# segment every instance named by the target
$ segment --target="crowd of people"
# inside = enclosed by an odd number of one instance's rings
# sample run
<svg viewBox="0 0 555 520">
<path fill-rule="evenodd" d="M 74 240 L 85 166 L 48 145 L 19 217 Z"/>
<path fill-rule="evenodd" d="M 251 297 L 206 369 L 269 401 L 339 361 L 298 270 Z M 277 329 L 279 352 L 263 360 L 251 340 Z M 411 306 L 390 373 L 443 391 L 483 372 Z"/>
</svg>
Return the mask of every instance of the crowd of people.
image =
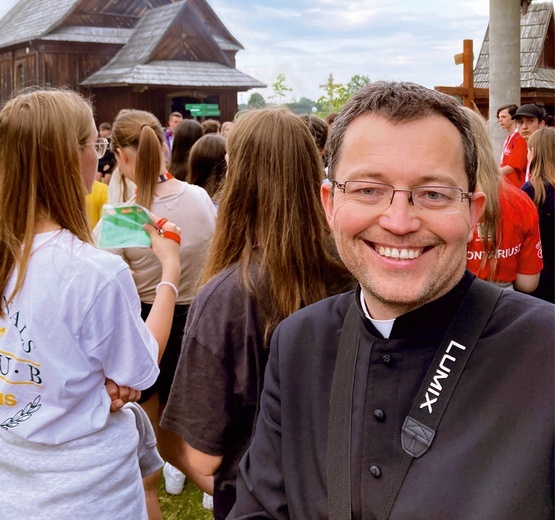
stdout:
<svg viewBox="0 0 555 520">
<path fill-rule="evenodd" d="M 497 158 L 483 116 L 444 94 L 410 83 L 374 82 L 355 93 L 340 112 L 322 120 L 314 115 L 298 116 L 283 108 L 266 108 L 239 114 L 235 121 L 193 120 L 171 112 L 165 128 L 151 112 L 124 108 L 112 122 L 95 125 L 91 103 L 70 90 L 33 89 L 16 94 L 0 111 L 0 474 L 0 514 L 7 518 L 113 518 L 161 520 L 158 492 L 162 469 L 167 491 L 179 494 L 187 477 L 200 488 L 216 519 L 305 518 L 549 519 L 554 515 L 555 132 L 542 105 L 499 106 L 497 121 L 509 133 Z M 104 204 L 140 204 L 152 217 L 146 228 L 152 247 L 96 248 Z"/>
</svg>

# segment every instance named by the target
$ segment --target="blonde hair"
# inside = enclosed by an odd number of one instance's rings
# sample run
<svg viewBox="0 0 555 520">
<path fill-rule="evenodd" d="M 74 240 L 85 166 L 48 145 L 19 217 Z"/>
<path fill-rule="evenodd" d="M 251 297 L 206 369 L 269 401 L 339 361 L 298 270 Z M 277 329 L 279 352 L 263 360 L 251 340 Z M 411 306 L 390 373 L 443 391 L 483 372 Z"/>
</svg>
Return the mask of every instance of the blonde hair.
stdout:
<svg viewBox="0 0 555 520">
<path fill-rule="evenodd" d="M 114 122 L 111 137 L 111 149 L 115 153 L 118 148 L 123 149 L 127 147 L 131 147 L 137 150 L 137 155 L 135 167 L 135 181 L 137 188 L 136 203 L 150 209 L 154 196 L 158 177 L 165 163 L 164 150 L 164 138 L 162 126 L 157 118 L 149 112 L 131 109 L 123 109 L 118 114 Z"/>
<path fill-rule="evenodd" d="M 530 165 L 530 182 L 534 189 L 534 202 L 536 206 L 540 207 L 543 203 L 546 197 L 545 183 L 555 187 L 555 128 L 551 127 L 542 127 L 535 131 L 528 140 L 528 148 L 533 149 L 533 156 Z"/>
<path fill-rule="evenodd" d="M 299 117 L 285 109 L 261 109 L 246 114 L 237 121 L 227 141 L 228 161 L 228 173 L 223 185 L 214 239 L 203 277 L 203 283 L 228 267 L 238 263 L 244 285 L 255 298 L 264 319 L 264 340 L 267 345 L 272 332 L 280 321 L 303 306 L 345 289 L 352 278 L 340 261 L 332 256 L 332 239 L 319 196 L 323 167 L 315 142 L 306 125 Z M 260 266 L 254 279 L 249 266 L 253 263 Z"/>
<path fill-rule="evenodd" d="M 86 215 L 85 192 L 80 170 L 80 156 L 93 127 L 93 119 L 91 105 L 75 92 L 53 89 L 49 90 L 27 90 L 16 94 L 0 111 L 0 292 L 9 302 L 18 293 L 24 282 L 37 223 L 41 219 L 48 219 L 74 234 L 82 241 L 90 242 L 90 233 Z M 8 281 L 15 267 L 18 271 L 15 287 L 11 295 L 4 295 Z M 5 311 L 0 305 L 0 314 Z"/>
<path fill-rule="evenodd" d="M 502 180 L 494 154 L 486 123 L 482 116 L 469 108 L 461 107 L 470 120 L 472 130 L 476 140 L 478 158 L 477 171 L 477 186 L 486 194 L 486 201 L 485 210 L 479 223 L 480 234 L 483 238 L 483 245 L 485 254 L 481 262 L 480 271 L 484 269 L 486 262 L 490 263 L 490 270 L 489 281 L 493 281 L 495 277 L 497 264 L 497 255 L 489 255 L 490 252 L 497 251 L 501 238 L 501 211 L 499 190 L 503 188 Z"/>
</svg>

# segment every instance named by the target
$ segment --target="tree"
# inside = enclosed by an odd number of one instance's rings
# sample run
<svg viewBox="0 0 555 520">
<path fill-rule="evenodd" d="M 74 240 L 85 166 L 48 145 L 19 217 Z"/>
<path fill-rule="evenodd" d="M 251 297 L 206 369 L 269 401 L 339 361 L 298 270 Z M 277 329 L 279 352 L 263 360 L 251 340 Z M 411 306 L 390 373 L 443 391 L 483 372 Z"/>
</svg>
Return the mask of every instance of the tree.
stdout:
<svg viewBox="0 0 555 520">
<path fill-rule="evenodd" d="M 253 109 L 262 108 L 266 106 L 266 103 L 263 97 L 260 93 L 252 93 L 248 101 L 247 105 L 249 109 Z"/>
<path fill-rule="evenodd" d="M 286 103 L 285 106 L 291 110 L 294 113 L 298 115 L 305 114 L 312 114 L 316 112 L 320 112 L 323 107 L 318 103 L 303 96 L 300 100 L 294 100 L 290 103 Z"/>
<path fill-rule="evenodd" d="M 349 97 L 357 91 L 366 85 L 370 83 L 370 78 L 365 75 L 357 75 L 359 74 L 353 76 L 350 80 L 347 85 L 347 90 Z"/>
<path fill-rule="evenodd" d="M 287 92 L 291 92 L 292 90 L 286 83 L 286 79 L 285 74 L 279 73 L 275 82 L 272 84 L 272 88 L 275 94 L 274 96 L 271 96 L 271 98 L 278 97 L 278 104 L 281 105 L 281 99 L 285 96 Z"/>
<path fill-rule="evenodd" d="M 329 113 L 332 112 L 338 112 L 349 97 L 346 87 L 340 83 L 334 83 L 333 75 L 331 73 L 325 85 L 320 86 L 326 94 L 318 99 L 318 103 L 322 104 L 325 112 Z"/>
<path fill-rule="evenodd" d="M 369 76 L 359 75 L 354 75 L 346 85 L 339 83 L 334 83 L 333 77 L 330 73 L 327 83 L 321 87 L 325 90 L 325 95 L 318 99 L 318 103 L 322 104 L 326 113 L 339 112 L 344 104 L 345 104 L 352 94 L 370 82 Z"/>
</svg>

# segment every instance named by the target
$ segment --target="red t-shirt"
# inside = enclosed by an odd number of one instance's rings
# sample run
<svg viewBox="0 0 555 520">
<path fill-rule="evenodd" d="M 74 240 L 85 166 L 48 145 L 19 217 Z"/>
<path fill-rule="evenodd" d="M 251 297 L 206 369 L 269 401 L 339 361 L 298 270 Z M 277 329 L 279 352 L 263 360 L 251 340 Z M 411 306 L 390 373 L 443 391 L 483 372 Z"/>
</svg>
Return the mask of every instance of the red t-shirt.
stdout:
<svg viewBox="0 0 555 520">
<path fill-rule="evenodd" d="M 538 211 L 531 199 L 522 191 L 516 188 L 509 182 L 501 181 L 499 191 L 501 209 L 498 242 L 496 271 L 494 277 L 494 281 L 505 283 L 512 283 L 516 278 L 517 273 L 528 275 L 539 273 L 543 267 Z M 467 267 L 481 279 L 487 280 L 490 274 L 491 262 L 487 262 L 482 270 L 480 270 L 482 259 L 484 255 L 483 242 L 483 237 L 479 236 L 479 225 L 472 240 L 468 245 L 467 258 Z"/>
<path fill-rule="evenodd" d="M 525 181 L 526 170 L 527 166 L 527 142 L 516 130 L 507 137 L 504 143 L 500 166 L 510 166 L 515 170 L 504 177 L 518 188 L 520 188 Z"/>
</svg>

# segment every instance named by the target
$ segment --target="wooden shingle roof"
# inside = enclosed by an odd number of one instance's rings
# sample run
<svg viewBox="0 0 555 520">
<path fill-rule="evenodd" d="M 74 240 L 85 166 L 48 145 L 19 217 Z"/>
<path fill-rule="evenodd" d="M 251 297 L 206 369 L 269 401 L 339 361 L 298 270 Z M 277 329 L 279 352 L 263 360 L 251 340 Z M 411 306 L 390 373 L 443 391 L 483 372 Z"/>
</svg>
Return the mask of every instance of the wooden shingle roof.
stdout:
<svg viewBox="0 0 555 520">
<path fill-rule="evenodd" d="M 553 29 L 553 4 L 544 2 L 533 2 L 528 8 L 527 13 L 521 16 L 520 36 L 521 40 L 520 65 L 521 87 L 533 89 L 555 89 L 555 68 L 542 67 L 542 57 L 547 39 L 554 40 Z M 489 88 L 489 25 L 488 27 L 474 71 L 474 88 Z"/>
<path fill-rule="evenodd" d="M 93 86 L 97 87 L 106 86 L 147 85 L 201 87 L 235 88 L 239 89 L 264 88 L 266 85 L 251 77 L 233 68 L 218 63 L 185 61 L 152 61 L 146 64 L 117 68 L 104 68 L 92 75 L 81 84 L 85 86 Z"/>
<path fill-rule="evenodd" d="M 20 0 L 7 14 L 0 19 L 0 48 L 40 38 L 56 28 L 71 12 L 79 2 L 81 0 Z"/>
<path fill-rule="evenodd" d="M 20 0 L 0 20 L 0 49 L 39 39 L 63 41 L 73 41 L 99 43 L 123 43 L 125 29 L 133 29 L 145 13 L 151 9 L 178 2 L 180 0 Z M 223 50 L 238 51 L 243 49 L 242 45 L 232 36 L 205 0 L 187 0 L 200 18 L 211 36 Z M 98 40 L 102 36 L 101 29 L 122 29 L 117 33 L 104 32 L 110 41 Z"/>
<path fill-rule="evenodd" d="M 217 42 L 205 30 L 202 22 L 188 1 L 182 1 L 176 3 L 149 10 L 140 20 L 127 43 L 106 66 L 94 73 L 81 83 L 86 86 L 163 85 L 183 85 L 199 87 L 234 87 L 244 89 L 261 87 L 265 85 L 231 67 L 228 59 L 221 47 L 221 42 Z"/>
</svg>

